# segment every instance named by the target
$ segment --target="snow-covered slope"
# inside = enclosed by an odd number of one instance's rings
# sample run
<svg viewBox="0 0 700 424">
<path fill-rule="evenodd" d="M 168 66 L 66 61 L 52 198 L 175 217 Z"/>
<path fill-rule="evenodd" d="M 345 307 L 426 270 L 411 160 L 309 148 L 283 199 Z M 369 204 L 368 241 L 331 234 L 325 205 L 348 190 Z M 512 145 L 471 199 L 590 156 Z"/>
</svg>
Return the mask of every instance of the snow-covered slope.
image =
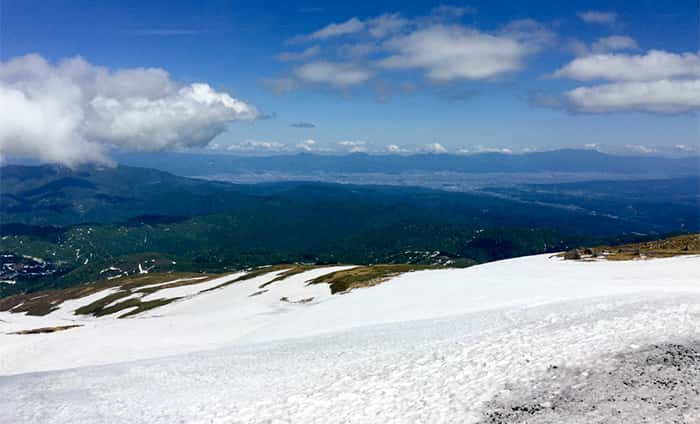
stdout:
<svg viewBox="0 0 700 424">
<path fill-rule="evenodd" d="M 595 373 L 595 363 L 619 352 L 665 341 L 680 342 L 700 338 L 700 256 L 648 260 L 578 262 L 541 255 L 491 263 L 464 269 L 410 272 L 375 287 L 359 289 L 340 295 L 331 295 L 327 285 L 305 283 L 339 268 L 315 269 L 269 284 L 280 272 L 266 274 L 203 293 L 189 287 L 188 297 L 127 319 L 108 317 L 84 319 L 71 315 L 65 311 L 87 303 L 79 299 L 42 318 L 0 312 L 0 375 L 0 422 L 276 422 L 477 422 L 490 401 L 509 387 L 541 378 L 551 366 L 581 367 Z M 16 335 L 18 330 L 78 323 L 83 326 L 49 334 Z M 24 373 L 74 368 L 69 370 L 28 374 Z"/>
<path fill-rule="evenodd" d="M 282 272 L 274 272 L 225 286 L 216 290 L 206 291 L 242 275 L 234 274 L 190 285 L 165 289 L 149 294 L 141 299 L 184 298 L 167 305 L 144 312 L 131 318 L 119 319 L 113 315 L 97 318 L 90 316 L 72 314 L 76 309 L 114 293 L 115 289 L 109 289 L 78 299 L 63 302 L 57 310 L 45 316 L 31 316 L 9 312 L 0 312 L 0 375 L 86 366 L 149 358 L 217 348 L 232 344 L 248 333 L 299 309 L 312 306 L 332 296 L 326 284 L 305 285 L 306 281 L 335 271 L 350 268 L 342 266 L 314 269 L 259 288 L 274 279 Z M 67 325 L 81 325 L 69 330 L 45 334 L 15 334 L 19 331 Z M 300 300 L 308 301 L 304 303 L 295 303 Z"/>
</svg>

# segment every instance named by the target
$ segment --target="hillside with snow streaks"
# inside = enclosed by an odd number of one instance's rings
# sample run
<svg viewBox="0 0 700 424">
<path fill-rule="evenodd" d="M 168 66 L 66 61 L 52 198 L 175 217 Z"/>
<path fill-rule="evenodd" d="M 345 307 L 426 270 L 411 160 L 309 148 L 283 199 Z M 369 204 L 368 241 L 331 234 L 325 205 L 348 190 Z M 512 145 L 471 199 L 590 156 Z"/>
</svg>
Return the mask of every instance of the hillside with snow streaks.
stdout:
<svg viewBox="0 0 700 424">
<path fill-rule="evenodd" d="M 310 284 L 306 282 L 346 267 L 317 268 L 277 280 L 284 271 L 275 271 L 219 287 L 211 280 L 163 290 L 160 296 L 178 296 L 174 302 L 125 318 L 75 316 L 69 312 L 110 293 L 99 292 L 86 299 L 67 300 L 56 311 L 41 317 L 0 311 L 0 423 L 185 422 L 250 423 L 283 422 L 305 423 L 424 422 L 633 422 L 660 412 L 654 402 L 661 398 L 679 407 L 656 417 L 655 422 L 700 422 L 699 398 L 700 376 L 683 371 L 687 390 L 665 389 L 651 380 L 641 395 L 628 402 L 617 401 L 614 382 L 601 386 L 606 376 L 624 375 L 638 363 L 647 365 L 659 346 L 695 346 L 700 337 L 700 255 L 629 261 L 569 261 L 544 254 L 490 263 L 467 268 L 408 272 L 375 286 L 332 295 L 327 284 Z M 12 334 L 23 330 L 69 325 L 82 326 L 45 334 Z M 580 387 L 598 398 L 574 402 Z M 685 357 L 694 364 L 695 352 L 689 348 Z M 572 405 L 599 405 L 585 411 Z M 234 275 L 219 278 L 229 282 Z"/>
</svg>

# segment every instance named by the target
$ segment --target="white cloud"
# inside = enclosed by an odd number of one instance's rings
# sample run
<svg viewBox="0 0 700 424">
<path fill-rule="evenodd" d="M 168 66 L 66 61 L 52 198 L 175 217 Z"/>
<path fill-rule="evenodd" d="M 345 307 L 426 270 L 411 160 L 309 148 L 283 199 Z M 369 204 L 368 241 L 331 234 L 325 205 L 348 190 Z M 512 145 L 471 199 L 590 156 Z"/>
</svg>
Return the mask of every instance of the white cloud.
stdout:
<svg viewBox="0 0 700 424">
<path fill-rule="evenodd" d="M 511 154 L 514 152 L 509 148 L 495 147 L 480 145 L 469 147 L 464 147 L 457 149 L 456 154 L 467 154 L 490 153 L 498 153 Z M 528 149 L 525 151 L 534 151 L 534 149 Z"/>
<path fill-rule="evenodd" d="M 299 52 L 285 52 L 278 54 L 275 58 L 280 61 L 300 61 L 307 60 L 318 55 L 321 51 L 320 45 L 314 45 L 303 50 Z"/>
<path fill-rule="evenodd" d="M 291 124 L 290 123 L 290 127 L 297 128 L 303 128 L 305 129 L 310 128 L 314 128 L 317 126 L 316 125 L 310 122 L 304 121 L 298 121 Z"/>
<path fill-rule="evenodd" d="M 574 39 L 569 42 L 570 49 L 578 56 L 588 56 L 592 54 L 599 54 L 612 53 L 617 51 L 634 50 L 639 50 L 639 47 L 635 39 L 625 35 L 611 35 L 613 36 L 601 37 L 596 40 L 589 46 L 580 40 Z"/>
<path fill-rule="evenodd" d="M 656 153 L 657 149 L 650 147 L 642 145 L 626 144 L 625 149 L 638 153 L 643 154 L 649 154 Z"/>
<path fill-rule="evenodd" d="M 360 20 L 354 17 L 342 23 L 332 23 L 308 36 L 309 39 L 316 40 L 321 40 L 340 36 L 360 32 L 365 28 L 365 24 Z"/>
<path fill-rule="evenodd" d="M 587 23 L 604 24 L 614 24 L 617 19 L 617 14 L 613 12 L 593 11 L 578 12 L 578 17 Z"/>
<path fill-rule="evenodd" d="M 59 162 L 70 166 L 89 161 L 110 162 L 105 153 L 106 144 L 130 150 L 153 151 L 177 147 L 205 146 L 232 121 L 256 119 L 260 114 L 253 106 L 216 90 L 203 83 L 184 85 L 172 80 L 165 70 L 150 68 L 138 68 L 113 71 L 93 65 L 80 58 L 65 60 L 54 66 L 38 55 L 28 55 L 0 64 L 0 142 L 0 152 L 4 155 L 10 154 L 34 157 L 44 161 Z"/>
<path fill-rule="evenodd" d="M 398 145 L 394 144 L 390 144 L 386 146 L 386 151 L 389 153 L 395 154 L 408 153 L 411 151 Z"/>
<path fill-rule="evenodd" d="M 295 75 L 300 79 L 306 82 L 329 84 L 334 86 L 343 88 L 358 84 L 367 80 L 371 77 L 371 73 L 367 70 L 354 64 L 344 63 L 338 63 L 322 61 L 305 64 L 295 69 Z"/>
<path fill-rule="evenodd" d="M 425 69 L 429 78 L 438 81 L 448 81 L 457 79 L 476 80 L 490 79 L 520 70 L 526 57 L 539 49 L 539 41 L 521 39 L 523 33 L 511 28 L 508 33 L 488 34 L 461 26 L 434 25 L 405 35 L 393 38 L 386 43 L 386 47 L 395 53 L 380 61 L 379 66 L 389 69 L 403 69 L 418 68 Z"/>
<path fill-rule="evenodd" d="M 316 144 L 316 141 L 312 139 L 307 139 L 297 144 L 295 148 L 306 151 L 313 151 Z"/>
<path fill-rule="evenodd" d="M 441 144 L 436 142 L 437 143 L 432 143 L 424 145 L 422 149 L 423 152 L 429 153 L 442 154 L 447 153 L 447 149 Z"/>
<path fill-rule="evenodd" d="M 579 87 L 569 91 L 565 95 L 571 108 L 578 111 L 595 113 L 625 111 L 636 111 L 673 114 L 700 109 L 700 56 L 695 53 L 685 53 L 679 54 L 656 50 L 652 50 L 642 55 L 616 54 L 601 54 L 579 57 L 555 72 L 553 76 L 569 78 L 582 81 L 607 80 L 611 83 L 594 85 L 589 87 Z"/>
<path fill-rule="evenodd" d="M 582 41 L 577 39 L 571 39 L 568 43 L 568 48 L 577 56 L 585 56 L 591 53 L 590 49 L 588 45 Z"/>
<path fill-rule="evenodd" d="M 648 82 L 642 81 L 623 82 L 599 85 L 590 87 L 579 87 L 566 93 L 568 99 L 574 108 L 580 111 L 597 113 L 602 112 L 627 111 L 631 110 L 660 113 L 680 113 L 700 108 L 700 80 L 661 80 Z"/>
<path fill-rule="evenodd" d="M 344 141 L 339 141 L 337 144 L 344 147 L 348 151 L 352 153 L 364 152 L 368 152 L 367 142 L 363 140 L 348 140 Z"/>
<path fill-rule="evenodd" d="M 577 58 L 554 73 L 554 77 L 563 77 L 582 81 L 599 80 L 628 81 L 650 81 L 670 78 L 689 77 L 700 77 L 700 56 L 695 53 L 676 54 L 657 50 L 652 50 L 643 55 L 613 54 L 598 54 Z"/>
<path fill-rule="evenodd" d="M 246 152 L 279 152 L 288 150 L 287 146 L 281 143 L 272 141 L 246 140 L 245 141 L 227 146 L 227 151 Z"/>
<path fill-rule="evenodd" d="M 296 37 L 295 40 L 325 40 L 347 35 L 359 33 L 366 30 L 369 35 L 375 38 L 383 38 L 397 32 L 410 23 L 410 21 L 404 18 L 398 13 L 386 13 L 363 21 L 355 17 L 340 23 L 332 23 L 318 30 L 307 36 Z"/>
<path fill-rule="evenodd" d="M 529 54 L 539 51 L 546 45 L 553 41 L 555 37 L 554 33 L 538 22 L 532 19 L 521 19 L 511 21 L 502 27 L 496 34 L 502 37 L 506 37 L 516 40 L 521 43 L 521 47 Z"/>
<path fill-rule="evenodd" d="M 698 151 L 699 146 L 692 146 L 681 144 L 677 144 L 673 147 L 676 149 L 685 152 L 694 152 Z"/>
<path fill-rule="evenodd" d="M 406 19 L 398 13 L 388 13 L 362 20 L 353 18 L 341 23 L 333 23 L 309 35 L 294 37 L 298 41 L 319 40 L 327 57 L 308 63 L 291 70 L 293 77 L 264 81 L 277 93 L 286 92 L 308 83 L 321 83 L 343 88 L 360 84 L 371 79 L 381 70 L 414 69 L 423 69 L 429 79 L 440 82 L 456 80 L 483 80 L 494 79 L 523 69 L 525 58 L 541 50 L 543 46 L 554 38 L 554 34 L 536 21 L 529 19 L 515 20 L 492 32 L 484 32 L 459 24 L 458 18 L 467 13 L 476 13 L 475 9 L 468 7 L 438 6 L 430 15 Z M 333 38 L 353 33 L 350 42 L 340 44 Z M 294 54 L 286 53 L 278 57 L 285 59 L 296 59 L 306 51 Z M 350 59 L 343 63 L 339 58 Z"/>
<path fill-rule="evenodd" d="M 623 50 L 636 50 L 640 48 L 637 43 L 632 37 L 621 35 L 614 35 L 600 38 L 592 44 L 591 49 L 594 53 L 606 53 Z"/>
<path fill-rule="evenodd" d="M 353 146 L 366 145 L 367 143 L 366 141 L 362 140 L 348 140 L 346 141 L 339 141 L 338 144 L 344 146 Z"/>
<path fill-rule="evenodd" d="M 391 14 L 384 14 L 368 20 L 367 22 L 369 34 L 375 38 L 383 38 L 397 32 L 410 23 L 411 22 L 404 18 L 398 13 Z"/>
</svg>

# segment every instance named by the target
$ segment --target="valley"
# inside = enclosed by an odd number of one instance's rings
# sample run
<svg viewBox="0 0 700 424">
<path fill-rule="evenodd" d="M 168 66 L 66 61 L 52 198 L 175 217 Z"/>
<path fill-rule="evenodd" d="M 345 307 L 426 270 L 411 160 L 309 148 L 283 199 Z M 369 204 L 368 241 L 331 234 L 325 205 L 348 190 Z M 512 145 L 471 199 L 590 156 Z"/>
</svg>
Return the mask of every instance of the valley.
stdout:
<svg viewBox="0 0 700 424">
<path fill-rule="evenodd" d="M 0 296 L 114 278 L 144 271 L 226 273 L 269 264 L 404 264 L 432 266 L 464 266 L 523 255 L 566 250 L 576 246 L 653 239 L 663 235 L 696 232 L 700 223 L 697 177 L 644 181 L 645 192 L 633 181 L 595 181 L 555 184 L 522 184 L 515 187 L 486 187 L 477 191 L 457 192 L 414 187 L 294 182 L 235 184 L 184 178 L 156 170 L 121 166 L 111 168 L 88 166 L 80 168 L 11 166 L 2 167 L 3 187 L 0 231 L 2 260 Z"/>
</svg>

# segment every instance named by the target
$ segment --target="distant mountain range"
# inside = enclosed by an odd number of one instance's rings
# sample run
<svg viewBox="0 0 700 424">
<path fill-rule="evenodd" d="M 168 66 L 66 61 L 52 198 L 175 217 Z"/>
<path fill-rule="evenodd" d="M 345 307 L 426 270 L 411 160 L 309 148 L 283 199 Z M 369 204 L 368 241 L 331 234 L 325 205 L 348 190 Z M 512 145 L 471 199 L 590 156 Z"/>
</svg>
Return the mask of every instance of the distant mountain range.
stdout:
<svg viewBox="0 0 700 424">
<path fill-rule="evenodd" d="M 430 172 L 495 173 L 554 172 L 570 173 L 587 172 L 618 174 L 647 174 L 667 177 L 696 175 L 700 174 L 700 157 L 674 158 L 643 156 L 620 156 L 607 154 L 592 150 L 571 150 L 567 149 L 523 154 L 484 153 L 469 155 L 431 154 L 399 155 L 373 155 L 362 153 L 343 155 L 320 155 L 308 153 L 271 156 L 238 156 L 222 154 L 201 154 L 168 152 L 129 154 L 116 154 L 115 158 L 121 163 L 132 166 L 155 168 L 179 175 L 200 176 L 241 172 L 318 173 L 322 172 L 345 173 L 398 173 L 415 171 Z"/>
</svg>

